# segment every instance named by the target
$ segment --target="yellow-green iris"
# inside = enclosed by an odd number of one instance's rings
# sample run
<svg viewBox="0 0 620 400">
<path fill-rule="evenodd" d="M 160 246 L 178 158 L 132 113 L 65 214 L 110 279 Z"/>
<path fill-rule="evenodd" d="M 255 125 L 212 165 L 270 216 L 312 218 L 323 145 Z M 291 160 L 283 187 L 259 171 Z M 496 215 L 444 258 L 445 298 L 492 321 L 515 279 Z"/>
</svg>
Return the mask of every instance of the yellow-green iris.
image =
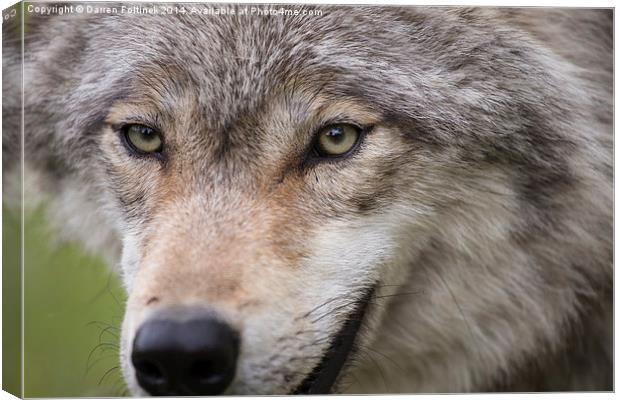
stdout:
<svg viewBox="0 0 620 400">
<path fill-rule="evenodd" d="M 353 125 L 347 124 L 334 124 L 323 128 L 319 133 L 317 144 L 317 150 L 319 155 L 328 157 L 333 156 L 337 156 L 345 154 L 351 150 L 356 144 L 360 135 L 359 129 Z"/>
<path fill-rule="evenodd" d="M 143 125 L 133 124 L 126 127 L 126 137 L 129 143 L 138 151 L 144 153 L 151 153 L 160 152 L 162 148 L 162 140 L 159 134 L 153 129 Z"/>
</svg>

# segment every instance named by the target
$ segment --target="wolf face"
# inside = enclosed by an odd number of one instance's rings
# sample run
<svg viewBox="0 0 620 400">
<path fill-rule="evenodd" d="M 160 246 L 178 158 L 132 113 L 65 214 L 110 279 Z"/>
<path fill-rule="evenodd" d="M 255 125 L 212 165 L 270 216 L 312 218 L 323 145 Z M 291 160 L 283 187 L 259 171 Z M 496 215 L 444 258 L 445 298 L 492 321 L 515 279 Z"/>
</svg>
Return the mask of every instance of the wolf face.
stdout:
<svg viewBox="0 0 620 400">
<path fill-rule="evenodd" d="M 115 243 L 121 243 L 120 272 L 129 295 L 121 340 L 121 363 L 128 386 L 136 395 L 264 394 L 354 392 L 611 389 L 611 46 L 611 18 L 607 11 L 312 7 L 314 16 L 74 15 L 30 18 L 26 39 L 25 83 L 26 179 L 38 176 L 50 185 L 52 212 L 69 234 L 78 235 L 88 247 L 114 255 Z M 556 33 L 566 35 L 565 26 L 577 27 L 571 53 Z M 552 29 L 540 22 L 551 16 L 558 20 Z M 576 370 L 576 360 L 586 360 L 587 370 Z M 6 60 L 8 71 L 19 64 Z"/>
</svg>

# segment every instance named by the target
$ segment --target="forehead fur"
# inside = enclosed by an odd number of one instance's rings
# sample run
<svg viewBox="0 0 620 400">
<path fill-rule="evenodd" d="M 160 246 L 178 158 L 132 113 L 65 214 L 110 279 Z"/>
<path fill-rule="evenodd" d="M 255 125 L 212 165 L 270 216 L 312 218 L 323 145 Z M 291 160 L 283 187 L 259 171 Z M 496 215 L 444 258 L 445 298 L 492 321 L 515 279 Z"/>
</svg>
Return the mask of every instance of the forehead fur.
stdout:
<svg viewBox="0 0 620 400">
<path fill-rule="evenodd" d="M 75 129 L 83 132 L 104 118 L 103 114 L 116 99 L 137 95 L 141 86 L 156 92 L 160 104 L 178 108 L 178 95 L 190 87 L 197 100 L 191 114 L 204 120 L 204 128 L 212 132 L 231 132 L 241 119 L 264 112 L 270 100 L 279 93 L 290 96 L 295 90 L 309 97 L 318 94 L 332 98 L 353 97 L 370 104 L 391 123 L 404 127 L 411 137 L 426 143 L 468 145 L 468 156 L 480 159 L 491 157 L 511 157 L 536 162 L 537 144 L 546 140 L 569 141 L 544 125 L 555 115 L 565 113 L 566 99 L 555 98 L 556 87 L 563 84 L 547 74 L 548 53 L 527 39 L 509 30 L 496 29 L 488 21 L 498 17 L 498 11 L 491 9 L 393 8 L 341 7 L 322 7 L 322 16 L 302 17 L 165 15 L 97 15 L 78 25 L 80 31 L 71 36 L 90 37 L 76 44 L 58 40 L 49 58 L 59 60 L 74 60 L 74 67 L 86 71 L 77 82 L 71 67 L 50 75 L 78 84 L 82 88 L 66 94 L 67 104 L 85 112 L 77 113 Z M 76 15 L 55 18 L 46 25 L 46 35 L 64 37 L 77 28 Z M 546 109 L 532 107 L 533 102 L 544 101 L 551 106 Z M 495 141 L 502 132 L 514 132 L 508 140 Z M 91 50 L 88 58 L 81 58 L 82 48 Z M 535 140 L 530 138 L 535 127 L 538 133 Z M 41 32 L 32 31 L 33 41 Z"/>
</svg>

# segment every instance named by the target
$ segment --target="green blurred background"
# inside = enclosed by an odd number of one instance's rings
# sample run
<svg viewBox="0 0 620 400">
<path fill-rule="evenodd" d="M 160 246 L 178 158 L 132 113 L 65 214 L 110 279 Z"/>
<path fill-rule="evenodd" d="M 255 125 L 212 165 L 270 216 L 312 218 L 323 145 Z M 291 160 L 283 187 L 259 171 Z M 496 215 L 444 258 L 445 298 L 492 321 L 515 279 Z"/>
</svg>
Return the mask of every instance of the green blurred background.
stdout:
<svg viewBox="0 0 620 400">
<path fill-rule="evenodd" d="M 24 322 L 24 396 L 29 397 L 118 396 L 128 395 L 120 373 L 118 358 L 118 331 L 122 318 L 125 298 L 116 276 L 100 259 L 84 253 L 76 243 L 53 244 L 53 234 L 49 231 L 44 219 L 44 208 L 41 207 L 25 214 Z M 19 309 L 19 212 L 3 206 L 3 358 L 5 362 L 3 366 L 3 387 L 16 393 L 20 388 L 18 339 Z"/>
</svg>

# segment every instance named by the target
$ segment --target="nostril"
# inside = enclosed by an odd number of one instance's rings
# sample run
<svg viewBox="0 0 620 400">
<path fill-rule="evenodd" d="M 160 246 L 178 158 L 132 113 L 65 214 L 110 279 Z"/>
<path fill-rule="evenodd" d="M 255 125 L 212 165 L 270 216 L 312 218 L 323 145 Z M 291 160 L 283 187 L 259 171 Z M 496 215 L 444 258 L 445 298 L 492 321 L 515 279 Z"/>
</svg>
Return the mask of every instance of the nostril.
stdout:
<svg viewBox="0 0 620 400">
<path fill-rule="evenodd" d="M 194 364 L 190 367 L 189 374 L 191 379 L 195 380 L 203 384 L 210 385 L 218 383 L 222 380 L 222 376 L 217 366 L 213 363 L 207 360 L 200 360 L 193 363 Z"/>
<path fill-rule="evenodd" d="M 161 369 L 155 363 L 148 361 L 141 361 L 136 363 L 135 367 L 142 376 L 147 379 L 154 383 L 164 383 L 165 377 Z"/>
</svg>

